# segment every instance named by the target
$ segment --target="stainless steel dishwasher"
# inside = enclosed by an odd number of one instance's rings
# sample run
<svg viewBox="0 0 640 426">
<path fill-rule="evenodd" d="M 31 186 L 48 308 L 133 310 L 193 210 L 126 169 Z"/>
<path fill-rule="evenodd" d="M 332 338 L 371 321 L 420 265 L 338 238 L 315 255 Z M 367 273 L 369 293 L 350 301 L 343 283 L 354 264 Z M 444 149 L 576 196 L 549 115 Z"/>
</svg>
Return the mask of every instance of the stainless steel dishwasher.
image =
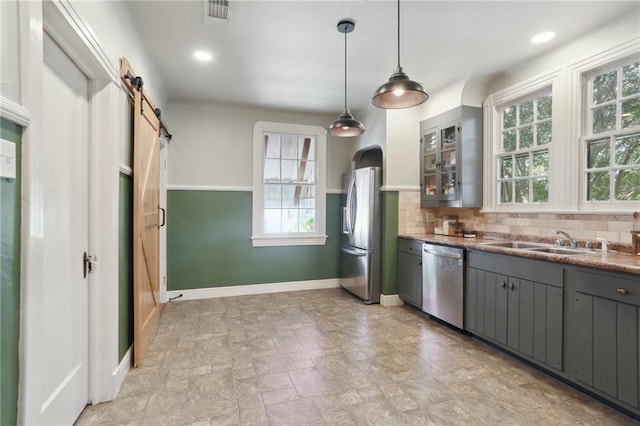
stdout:
<svg viewBox="0 0 640 426">
<path fill-rule="evenodd" d="M 463 325 L 464 289 L 464 249 L 455 248 L 424 243 L 422 250 L 422 286 L 423 290 L 422 309 L 426 313 L 462 329 Z"/>
</svg>

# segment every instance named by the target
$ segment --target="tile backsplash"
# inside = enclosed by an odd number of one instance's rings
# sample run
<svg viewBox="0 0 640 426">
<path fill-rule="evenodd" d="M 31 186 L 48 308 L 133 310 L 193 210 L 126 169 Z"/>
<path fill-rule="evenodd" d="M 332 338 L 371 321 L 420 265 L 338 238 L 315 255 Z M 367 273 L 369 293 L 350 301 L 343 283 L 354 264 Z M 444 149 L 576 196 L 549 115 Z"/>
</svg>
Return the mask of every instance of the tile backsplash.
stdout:
<svg viewBox="0 0 640 426">
<path fill-rule="evenodd" d="M 424 209 L 420 208 L 420 193 L 415 191 L 400 191 L 399 196 L 399 218 L 398 228 L 400 234 L 409 234 L 432 233 L 444 215 L 457 215 L 466 230 L 474 230 L 485 234 L 489 233 L 512 234 L 542 238 L 554 239 L 556 230 L 566 231 L 578 241 L 594 241 L 599 237 L 605 238 L 611 243 L 618 245 L 632 246 L 632 230 L 640 230 L 640 215 L 631 213 L 609 214 L 574 214 L 534 213 L 481 213 L 480 209 L 464 208 L 446 208 Z M 433 216 L 436 221 L 429 221 Z"/>
</svg>

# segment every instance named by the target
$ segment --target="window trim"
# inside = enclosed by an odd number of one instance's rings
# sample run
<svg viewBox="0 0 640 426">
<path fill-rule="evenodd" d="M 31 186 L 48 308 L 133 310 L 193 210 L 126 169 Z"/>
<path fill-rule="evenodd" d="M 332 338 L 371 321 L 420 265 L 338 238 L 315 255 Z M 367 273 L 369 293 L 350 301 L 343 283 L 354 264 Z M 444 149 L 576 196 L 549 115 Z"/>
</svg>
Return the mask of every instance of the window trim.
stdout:
<svg viewBox="0 0 640 426">
<path fill-rule="evenodd" d="M 282 246 L 324 245 L 327 239 L 326 230 L 326 132 L 322 127 L 305 125 L 259 121 L 254 124 L 253 131 L 253 180 L 252 203 L 252 234 L 251 238 L 253 247 Z M 263 142 L 263 136 L 264 132 L 275 133 L 286 133 L 316 137 L 316 233 L 293 233 L 265 234 L 263 226 L 264 222 Z"/>
<path fill-rule="evenodd" d="M 614 155 L 615 151 L 613 144 L 616 137 L 623 137 L 640 133 L 640 126 L 622 130 L 620 123 L 621 117 L 619 105 L 624 96 L 617 96 L 614 101 L 606 102 L 609 104 L 613 103 L 616 107 L 616 129 L 594 134 L 592 130 L 592 119 L 591 115 L 592 107 L 590 103 L 592 87 L 592 78 L 597 75 L 608 70 L 617 70 L 624 65 L 638 60 L 638 51 L 633 54 L 620 54 L 617 58 L 598 62 L 586 70 L 582 70 L 579 74 L 580 91 L 581 95 L 579 106 L 579 134 L 578 141 L 580 153 L 579 179 L 580 189 L 580 196 L 579 205 L 581 209 L 596 211 L 606 210 L 635 211 L 631 204 L 637 204 L 637 201 L 595 200 L 588 200 L 588 192 L 587 175 L 592 169 L 588 169 L 588 143 L 600 139 L 609 139 L 610 145 L 610 155 Z M 637 169 L 637 167 L 612 166 L 611 163 L 602 170 L 610 174 L 612 170 L 629 168 Z M 618 90 L 622 83 L 618 80 Z M 638 97 L 637 94 L 630 97 Z"/>
<path fill-rule="evenodd" d="M 558 108 L 553 104 L 551 121 L 552 125 L 552 143 L 548 145 L 550 161 L 548 178 L 549 182 L 549 201 L 544 203 L 519 203 L 501 204 L 498 199 L 499 193 L 498 189 L 500 172 L 499 167 L 499 158 L 502 153 L 501 145 L 502 141 L 502 109 L 507 106 L 547 92 L 551 94 L 552 100 L 557 98 L 558 94 L 557 82 L 560 70 L 554 69 L 497 92 L 488 96 L 485 101 L 483 110 L 484 136 L 484 160 L 485 168 L 483 182 L 483 205 L 482 212 L 536 212 L 557 210 L 558 206 L 554 202 L 554 197 L 558 198 L 553 183 L 555 179 L 563 179 L 557 176 L 563 172 L 555 165 L 559 162 L 553 159 L 562 156 L 561 147 L 555 142 L 561 138 L 562 126 L 555 125 L 560 120 Z M 537 146 L 531 148 L 537 150 Z"/>
</svg>

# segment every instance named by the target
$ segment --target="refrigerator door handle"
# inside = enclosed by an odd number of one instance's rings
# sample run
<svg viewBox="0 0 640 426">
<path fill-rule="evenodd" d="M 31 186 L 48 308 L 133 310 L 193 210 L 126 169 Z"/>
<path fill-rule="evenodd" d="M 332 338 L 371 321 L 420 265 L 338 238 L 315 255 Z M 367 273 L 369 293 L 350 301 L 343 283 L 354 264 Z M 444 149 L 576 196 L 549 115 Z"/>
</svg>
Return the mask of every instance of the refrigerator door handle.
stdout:
<svg viewBox="0 0 640 426">
<path fill-rule="evenodd" d="M 352 176 L 350 181 L 348 190 L 347 194 L 346 213 L 346 223 L 349 236 L 353 234 L 353 223 L 352 219 L 353 211 L 354 207 L 352 203 L 353 192 L 355 191 L 355 176 Z"/>
<path fill-rule="evenodd" d="M 342 244 L 341 249 L 344 252 L 351 255 L 363 257 L 368 255 L 368 251 L 366 250 L 355 248 L 345 244 Z"/>
<path fill-rule="evenodd" d="M 342 233 L 345 234 L 350 234 L 347 216 L 348 214 L 348 207 L 342 207 Z"/>
</svg>

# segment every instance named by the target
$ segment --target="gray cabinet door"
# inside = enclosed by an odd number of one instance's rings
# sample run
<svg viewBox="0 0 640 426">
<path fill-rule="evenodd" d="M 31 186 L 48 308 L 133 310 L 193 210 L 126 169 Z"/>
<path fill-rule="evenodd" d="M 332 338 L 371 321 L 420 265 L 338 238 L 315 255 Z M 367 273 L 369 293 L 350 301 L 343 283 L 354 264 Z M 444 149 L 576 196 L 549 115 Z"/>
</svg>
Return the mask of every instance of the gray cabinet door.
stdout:
<svg viewBox="0 0 640 426">
<path fill-rule="evenodd" d="M 405 302 L 417 307 L 421 307 L 422 299 L 422 262 L 421 257 L 406 253 L 399 252 L 398 257 L 398 293 L 400 298 Z"/>
<path fill-rule="evenodd" d="M 465 329 L 473 331 L 482 334 L 486 334 L 485 329 L 485 271 L 473 268 L 468 268 L 466 276 L 465 295 Z"/>
<path fill-rule="evenodd" d="M 640 311 L 639 307 L 640 295 L 640 281 L 635 277 L 582 269 L 577 269 L 571 272 L 571 286 L 573 290 L 571 301 L 571 318 L 568 337 L 572 344 L 569 362 L 572 366 L 572 378 L 579 383 L 597 391 L 615 401 L 636 409 L 640 407 L 640 365 Z"/>
<path fill-rule="evenodd" d="M 574 299 L 573 312 L 579 325 L 572 330 L 577 345 L 572 362 L 575 367 L 575 376 L 580 383 L 593 388 L 634 407 L 639 407 L 638 346 L 640 329 L 639 322 L 638 307 L 596 296 L 577 292 Z"/>
<path fill-rule="evenodd" d="M 525 355 L 561 371 L 563 364 L 562 358 L 563 350 L 563 294 L 562 289 L 533 281 L 509 277 L 508 326 L 507 346 Z"/>
<path fill-rule="evenodd" d="M 562 283 L 562 270 L 555 270 L 552 275 L 536 273 L 542 266 L 539 262 L 521 258 L 471 252 L 467 271 L 465 312 L 466 328 L 507 348 L 558 371 L 563 371 L 563 311 L 564 301 Z M 537 276 L 548 278 L 549 282 L 538 282 L 532 279 Z M 519 277 L 515 274 L 519 274 L 527 278 Z"/>
<path fill-rule="evenodd" d="M 509 325 L 509 294 L 508 285 L 509 279 L 507 276 L 490 273 L 495 291 L 495 339 L 504 345 L 506 345 L 508 341 Z"/>
</svg>

